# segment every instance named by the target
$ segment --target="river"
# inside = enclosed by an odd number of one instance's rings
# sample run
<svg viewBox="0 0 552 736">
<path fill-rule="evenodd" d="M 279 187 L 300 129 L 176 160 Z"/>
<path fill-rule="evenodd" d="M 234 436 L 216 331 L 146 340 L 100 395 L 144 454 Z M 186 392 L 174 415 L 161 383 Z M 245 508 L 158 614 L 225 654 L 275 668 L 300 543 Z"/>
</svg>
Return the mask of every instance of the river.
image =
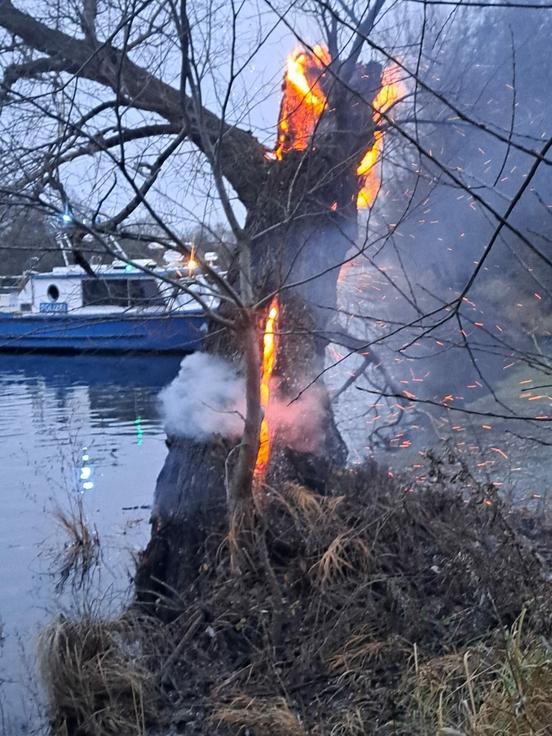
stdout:
<svg viewBox="0 0 552 736">
<path fill-rule="evenodd" d="M 165 437 L 158 412 L 157 394 L 177 374 L 180 358 L 146 357 L 20 356 L 0 355 L 0 486 L 4 513 L 0 518 L 0 627 L 0 735 L 33 734 L 41 725 L 41 705 L 34 664 L 37 632 L 53 615 L 86 605 L 87 591 L 68 584 L 59 591 L 63 548 L 70 541 L 56 513 L 76 508 L 80 501 L 90 530 L 98 534 L 101 563 L 92 574 L 94 590 L 106 610 L 122 604 L 128 594 L 134 554 L 147 540 L 149 511 L 157 475 L 166 456 Z"/>
</svg>

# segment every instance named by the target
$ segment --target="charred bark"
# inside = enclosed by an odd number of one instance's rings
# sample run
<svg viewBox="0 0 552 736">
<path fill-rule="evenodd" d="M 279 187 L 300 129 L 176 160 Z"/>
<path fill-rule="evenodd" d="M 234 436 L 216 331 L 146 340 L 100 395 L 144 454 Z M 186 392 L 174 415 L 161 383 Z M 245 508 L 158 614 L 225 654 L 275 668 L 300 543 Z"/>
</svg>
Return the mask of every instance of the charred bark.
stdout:
<svg viewBox="0 0 552 736">
<path fill-rule="evenodd" d="M 270 162 L 255 202 L 249 210 L 245 230 L 250 241 L 255 296 L 267 306 L 272 295 L 279 294 L 278 348 L 273 378 L 281 405 L 291 406 L 324 369 L 325 351 L 337 307 L 337 281 L 340 268 L 356 238 L 357 165 L 373 136 L 370 102 L 379 84 L 381 69 L 375 65 L 358 68 L 358 90 L 351 81 L 345 89 L 333 76 L 327 79 L 328 108 L 318 125 L 308 150 L 290 152 L 280 161 Z M 158 479 L 153 516 L 154 532 L 140 572 L 139 585 L 149 587 L 180 588 L 183 577 L 194 576 L 202 542 L 222 513 L 225 479 L 233 460 L 228 444 L 215 441 L 200 445 L 182 439 L 172 442 L 166 464 Z M 322 380 L 316 380 L 316 421 L 299 413 L 299 426 L 281 426 L 276 434 L 266 481 L 271 484 L 284 480 L 295 480 L 323 494 L 332 469 L 345 464 L 347 451 L 335 423 L 328 394 Z M 206 349 L 238 359 L 241 349 L 235 335 L 221 335 L 216 326 Z M 298 440 L 290 443 L 289 436 L 295 434 Z"/>
<path fill-rule="evenodd" d="M 282 266 L 278 279 L 285 274 L 283 263 L 287 262 L 289 275 L 278 282 L 273 281 L 274 270 L 262 270 L 264 294 L 280 288 L 279 346 L 273 375 L 280 401 L 286 404 L 293 402 L 306 385 L 323 371 L 327 339 L 320 336 L 334 316 L 339 265 L 350 247 L 354 224 L 325 217 L 318 226 L 313 221 L 289 228 L 280 234 L 281 240 L 272 233 L 258 247 L 265 250 L 264 256 L 257 254 L 257 260 L 265 265 L 275 257 L 269 251 L 282 249 L 285 255 L 274 259 Z M 152 521 L 153 534 L 137 579 L 137 588 L 155 592 L 154 597 L 182 588 L 182 581 L 195 576 L 204 541 L 226 516 L 225 479 L 233 465 L 232 449 L 227 442 L 218 441 L 202 444 L 183 439 L 175 439 L 170 442 L 168 457 L 158 479 Z M 335 422 L 328 394 L 322 382 L 317 381 L 317 414 L 315 422 L 306 417 L 300 425 L 280 428 L 281 433 L 296 432 L 300 441 L 289 443 L 276 436 L 266 480 L 271 486 L 283 480 L 292 480 L 325 494 L 327 480 L 334 468 L 344 466 L 347 450 Z M 235 357 L 240 351 L 240 344 L 224 335 L 209 342 L 208 349 Z"/>
</svg>

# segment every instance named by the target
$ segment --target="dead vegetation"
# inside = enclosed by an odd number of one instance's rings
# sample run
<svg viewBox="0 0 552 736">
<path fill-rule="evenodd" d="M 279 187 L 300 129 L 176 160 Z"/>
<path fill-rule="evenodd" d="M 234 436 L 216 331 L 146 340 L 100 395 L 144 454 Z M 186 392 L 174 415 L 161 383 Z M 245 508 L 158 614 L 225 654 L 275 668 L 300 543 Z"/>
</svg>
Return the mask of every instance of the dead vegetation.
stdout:
<svg viewBox="0 0 552 736">
<path fill-rule="evenodd" d="M 142 621 L 139 627 L 134 619 L 109 620 L 87 617 L 73 621 L 60 616 L 42 632 L 39 641 L 39 664 L 51 707 L 53 732 L 60 736 L 144 736 L 146 727 L 158 714 L 157 706 L 158 696 L 154 687 L 154 679 L 144 653 L 143 642 L 148 638 Z"/>
<path fill-rule="evenodd" d="M 226 704 L 216 707 L 211 719 L 215 727 L 225 726 L 242 731 L 250 731 L 268 736 L 307 736 L 305 729 L 298 717 L 292 710 L 284 697 L 260 697 L 254 698 L 244 695 L 239 695 Z"/>
<path fill-rule="evenodd" d="M 118 631 L 85 635 L 80 623 L 65 623 L 47 636 L 46 663 L 54 653 L 53 667 L 48 666 L 54 712 L 70 711 L 79 736 L 116 732 L 97 729 L 96 719 L 102 710 L 124 712 L 126 727 L 118 721 L 116 733 L 137 735 L 157 706 L 164 711 L 177 733 L 217 736 L 392 736 L 484 736 L 498 734 L 542 736 L 552 716 L 552 649 L 547 642 L 551 623 L 550 586 L 534 548 L 517 529 L 517 520 L 497 499 L 492 488 L 473 487 L 468 494 L 445 489 L 461 483 L 459 475 L 450 484 L 442 467 L 438 483 L 414 493 L 402 490 L 373 468 L 361 468 L 333 478 L 333 495 L 323 498 L 293 484 L 271 492 L 258 533 L 256 549 L 239 575 L 233 574 L 223 526 L 207 540 L 195 577 L 177 592 L 159 586 L 152 598 L 158 635 L 141 637 L 138 676 L 117 672 L 123 655 L 129 660 Z M 108 687 L 97 678 L 110 660 L 114 663 Z"/>
<path fill-rule="evenodd" d="M 56 558 L 56 565 L 58 577 L 57 590 L 62 591 L 70 580 L 73 588 L 80 590 L 87 581 L 91 572 L 96 568 L 101 559 L 101 549 L 99 535 L 96 527 L 91 525 L 86 518 L 81 497 L 77 501 L 69 504 L 66 508 L 57 508 L 53 515 L 65 537 L 65 542 L 62 550 Z"/>
<path fill-rule="evenodd" d="M 501 640 L 491 645 L 487 642 L 477 644 L 461 652 L 433 659 L 416 668 L 411 706 L 418 733 L 467 736 L 545 736 L 550 733 L 552 721 L 552 648 L 544 637 L 536 637 L 524 632 L 524 612 L 510 630 L 502 633 Z"/>
</svg>

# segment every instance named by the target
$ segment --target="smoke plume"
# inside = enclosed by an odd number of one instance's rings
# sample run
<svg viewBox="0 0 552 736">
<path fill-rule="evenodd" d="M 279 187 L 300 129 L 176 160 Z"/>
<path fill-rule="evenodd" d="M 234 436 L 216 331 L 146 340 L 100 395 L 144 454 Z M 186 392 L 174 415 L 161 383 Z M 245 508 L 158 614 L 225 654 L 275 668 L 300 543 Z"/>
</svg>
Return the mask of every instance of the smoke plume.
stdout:
<svg viewBox="0 0 552 736">
<path fill-rule="evenodd" d="M 245 411 L 245 384 L 230 361 L 218 356 L 197 352 L 183 359 L 178 376 L 159 394 L 165 429 L 170 435 L 204 441 L 215 435 L 234 440 L 238 440 L 243 431 Z M 268 410 L 268 416 L 271 432 L 278 435 L 278 443 L 301 452 L 317 452 L 320 446 L 326 412 L 321 389 L 315 385 L 310 387 L 295 401 L 278 396 L 278 388 L 275 384 Z"/>
<path fill-rule="evenodd" d="M 277 393 L 270 403 L 268 411 L 269 423 L 274 433 L 277 434 L 279 443 L 299 452 L 317 453 L 321 447 L 321 442 L 324 437 L 324 429 L 326 414 L 322 390 L 316 385 L 311 386 L 294 401 L 282 399 Z"/>
<path fill-rule="evenodd" d="M 183 358 L 178 376 L 160 394 L 160 399 L 165 429 L 168 434 L 203 441 L 216 434 L 229 439 L 236 439 L 241 436 L 243 429 L 243 417 L 245 413 L 245 397 L 244 382 L 230 362 L 220 357 L 199 352 Z"/>
</svg>

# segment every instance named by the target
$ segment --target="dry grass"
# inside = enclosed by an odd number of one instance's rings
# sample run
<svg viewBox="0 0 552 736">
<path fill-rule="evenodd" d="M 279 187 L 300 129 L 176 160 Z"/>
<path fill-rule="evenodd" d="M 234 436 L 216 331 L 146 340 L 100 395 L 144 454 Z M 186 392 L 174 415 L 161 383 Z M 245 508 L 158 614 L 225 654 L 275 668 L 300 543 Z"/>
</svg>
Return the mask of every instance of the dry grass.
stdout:
<svg viewBox="0 0 552 736">
<path fill-rule="evenodd" d="M 206 540 L 190 573 L 173 590 L 164 585 L 162 601 L 148 597 L 148 610 L 165 615 L 165 624 L 157 624 L 163 643 L 146 663 L 140 649 L 128 647 L 136 637 L 129 624 L 60 621 L 45 637 L 45 669 L 59 733 L 65 736 L 139 735 L 155 709 L 152 679 L 157 675 L 160 691 L 169 695 L 175 723 L 183 721 L 189 736 L 469 736 L 544 736 L 552 720 L 552 658 L 544 638 L 552 635 L 551 585 L 543 575 L 542 563 L 513 526 L 515 519 L 499 501 L 487 505 L 488 489 L 472 495 L 434 486 L 406 494 L 369 469 L 358 469 L 335 479 L 333 497 L 321 498 L 292 483 L 270 493 L 261 517 L 237 516 L 228 536 L 221 523 Z M 181 527 L 174 525 L 175 542 L 182 546 Z M 457 485 L 466 476 L 455 474 Z"/>
<path fill-rule="evenodd" d="M 285 505 L 290 515 L 298 516 L 315 521 L 319 519 L 324 513 L 325 499 L 302 486 L 296 483 L 289 482 L 283 485 L 279 492 L 273 492 L 275 498 L 281 503 Z"/>
<path fill-rule="evenodd" d="M 364 572 L 368 569 L 371 555 L 369 544 L 354 533 L 344 532 L 338 534 L 330 543 L 319 559 L 311 568 L 311 573 L 316 582 L 322 587 L 326 587 L 338 584 L 350 573 L 358 574 Z"/>
<path fill-rule="evenodd" d="M 72 621 L 59 616 L 41 633 L 39 641 L 39 659 L 41 674 L 47 690 L 55 736 L 144 736 L 147 724 L 156 713 L 156 697 L 152 676 L 143 660 L 140 642 L 132 626 L 127 622 L 88 618 Z"/>
<path fill-rule="evenodd" d="M 100 539 L 96 527 L 89 524 L 85 515 L 81 497 L 78 501 L 69 505 L 67 509 L 58 509 L 54 512 L 54 516 L 61 528 L 66 538 L 64 546 L 57 559 L 57 564 L 59 572 L 59 580 L 56 587 L 60 592 L 70 579 L 75 590 L 83 587 L 91 571 L 95 569 L 101 559 Z"/>
<path fill-rule="evenodd" d="M 307 736 L 304 726 L 283 697 L 274 697 L 270 698 L 252 697 L 243 694 L 235 697 L 228 703 L 217 707 L 211 719 L 218 729 L 222 727 L 229 733 L 236 736 L 241 736 L 252 732 L 261 736 Z"/>
<path fill-rule="evenodd" d="M 363 708 L 352 706 L 339 715 L 329 732 L 329 736 L 365 736 L 369 731 L 370 724 L 366 723 L 362 709 Z"/>
<path fill-rule="evenodd" d="M 502 642 L 498 642 L 493 646 L 481 645 L 457 654 L 430 660 L 417 670 L 415 680 L 415 704 L 413 718 L 419 733 L 458 734 L 462 736 L 549 736 L 552 728 L 552 649 L 545 639 L 523 636 L 524 613 Z"/>
<path fill-rule="evenodd" d="M 431 488 L 407 494 L 358 471 L 335 482 L 335 497 L 321 498 L 295 484 L 285 484 L 270 500 L 263 512 L 263 525 L 257 531 L 265 542 L 250 546 L 250 560 L 238 576 L 232 574 L 228 554 L 206 550 L 204 570 L 189 589 L 195 597 L 201 589 L 201 606 L 211 620 L 209 637 L 195 638 L 179 662 L 171 663 L 172 677 L 184 687 L 193 670 L 194 692 L 206 692 L 198 707 L 207 717 L 214 712 L 213 729 L 197 730 L 197 734 L 287 734 L 304 733 L 319 736 L 437 736 L 439 729 L 455 729 L 465 736 L 490 736 L 498 721 L 483 731 L 483 718 L 490 720 L 491 707 L 474 688 L 488 693 L 498 678 L 497 660 L 491 655 L 527 604 L 532 634 L 548 631 L 540 613 L 547 597 L 538 561 L 511 526 L 506 512 L 499 503 L 488 506 L 478 498 Z M 407 679 L 413 643 L 417 644 L 417 680 Z"/>
<path fill-rule="evenodd" d="M 347 673 L 366 670 L 370 667 L 383 660 L 387 649 L 397 646 L 392 640 L 377 640 L 370 627 L 362 626 L 360 631 L 352 635 L 346 642 L 343 648 L 333 654 L 327 661 L 332 672 Z"/>
</svg>

